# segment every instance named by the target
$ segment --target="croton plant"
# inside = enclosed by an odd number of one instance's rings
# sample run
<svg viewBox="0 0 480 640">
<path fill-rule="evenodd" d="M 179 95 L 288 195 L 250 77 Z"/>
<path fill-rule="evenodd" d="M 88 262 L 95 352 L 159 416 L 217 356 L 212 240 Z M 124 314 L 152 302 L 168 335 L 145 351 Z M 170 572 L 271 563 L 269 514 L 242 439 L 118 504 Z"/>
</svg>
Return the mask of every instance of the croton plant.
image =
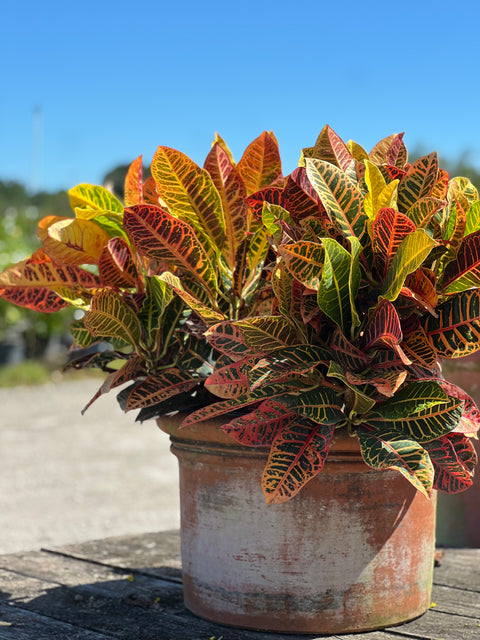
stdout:
<svg viewBox="0 0 480 640">
<path fill-rule="evenodd" d="M 249 145 L 237 164 L 224 141 L 217 136 L 202 168 L 181 152 L 160 146 L 152 159 L 149 178 L 143 179 L 141 156 L 132 163 L 126 177 L 124 203 L 102 187 L 82 184 L 68 192 L 75 218 L 50 216 L 41 220 L 37 231 L 43 246 L 29 258 L 0 273 L 0 295 L 15 304 L 48 313 L 73 305 L 85 314 L 72 324 L 71 368 L 99 367 L 109 374 L 94 398 L 129 382 L 117 395 L 124 411 L 140 409 L 138 420 L 163 416 L 179 409 L 185 412 L 184 426 L 222 415 L 224 431 L 244 446 L 270 448 L 262 483 L 267 502 L 286 502 L 323 468 L 335 429 L 343 429 L 358 440 L 364 461 L 374 469 L 396 469 L 427 497 L 434 488 L 453 493 L 471 486 L 476 457 L 472 442 L 480 425 L 480 412 L 466 392 L 442 379 L 440 359 L 466 356 L 480 348 L 480 202 L 476 188 L 465 178 L 450 178 L 433 152 L 409 164 L 402 133 L 382 139 L 369 153 L 352 140 L 346 143 L 327 125 L 313 147 L 302 150 L 298 168 L 285 178 L 275 135 L 265 132 Z"/>
</svg>

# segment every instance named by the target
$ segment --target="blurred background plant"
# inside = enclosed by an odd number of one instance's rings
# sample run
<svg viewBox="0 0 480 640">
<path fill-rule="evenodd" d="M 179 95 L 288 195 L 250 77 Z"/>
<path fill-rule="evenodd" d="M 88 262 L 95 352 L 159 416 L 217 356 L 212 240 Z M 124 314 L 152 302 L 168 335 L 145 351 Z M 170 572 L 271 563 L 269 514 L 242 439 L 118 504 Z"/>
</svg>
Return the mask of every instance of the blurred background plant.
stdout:
<svg viewBox="0 0 480 640">
<path fill-rule="evenodd" d="M 58 375 L 64 363 L 70 341 L 69 326 L 73 319 L 73 312 L 69 308 L 54 314 L 42 314 L 12 305 L 0 298 L 0 387 L 18 384 L 42 383 Z M 23 259 L 40 246 L 36 233 L 38 220 L 49 215 L 72 217 L 67 191 L 30 193 L 22 183 L 0 181 L 0 271 L 9 265 Z M 469 152 L 465 151 L 455 161 L 439 157 L 440 164 L 449 171 L 451 176 L 464 176 L 470 179 L 476 187 L 480 189 L 480 169 L 472 165 Z M 105 175 L 102 184 L 123 200 L 123 187 L 128 164 L 115 167 Z M 411 154 L 410 162 L 426 152 L 418 145 Z M 144 177 L 149 176 L 148 168 L 144 168 Z"/>
</svg>

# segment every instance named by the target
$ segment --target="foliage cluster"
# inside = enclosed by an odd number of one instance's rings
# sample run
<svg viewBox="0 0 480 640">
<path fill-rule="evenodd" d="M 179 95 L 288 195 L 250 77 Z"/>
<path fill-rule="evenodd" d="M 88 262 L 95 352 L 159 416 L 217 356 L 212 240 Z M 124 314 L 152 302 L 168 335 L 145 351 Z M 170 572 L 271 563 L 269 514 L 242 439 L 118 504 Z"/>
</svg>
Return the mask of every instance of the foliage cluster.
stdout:
<svg viewBox="0 0 480 640">
<path fill-rule="evenodd" d="M 29 194 L 22 184 L 15 182 L 0 182 L 0 270 L 31 253 L 38 242 L 36 235 L 38 221 L 46 215 L 54 211 L 61 215 L 69 215 L 70 209 L 66 192 L 48 193 L 43 191 L 33 195 Z M 10 339 L 12 333 L 19 334 L 25 339 L 26 356 L 36 356 L 53 333 L 66 333 L 71 320 L 71 313 L 49 316 L 41 316 L 28 308 L 15 307 L 0 298 L 0 340 Z"/>
<path fill-rule="evenodd" d="M 336 429 L 344 429 L 358 439 L 364 461 L 374 469 L 396 469 L 427 497 L 434 488 L 453 493 L 471 485 L 476 458 L 472 443 L 480 424 L 480 412 L 466 393 L 443 379 L 438 359 L 466 356 L 480 348 L 480 202 L 476 188 L 467 178 L 450 178 L 433 152 L 409 163 L 402 133 L 382 139 L 369 153 L 353 140 L 345 143 L 326 125 L 313 147 L 302 150 L 298 168 L 285 178 L 275 135 L 265 132 L 249 145 L 237 164 L 224 141 L 217 136 L 202 169 L 181 152 L 164 146 L 156 150 L 147 179 L 143 179 L 141 156 L 130 165 L 125 182 L 124 204 L 104 188 L 82 184 L 68 192 L 75 217 L 50 216 L 40 220 L 38 232 L 43 248 L 0 274 L 0 295 L 15 304 L 50 313 L 72 304 L 86 313 L 71 329 L 77 346 L 72 353 L 72 367 L 99 366 L 109 374 L 91 402 L 103 394 L 130 381 L 118 396 L 125 411 L 140 409 L 139 419 L 164 415 L 181 407 L 187 411 L 185 425 L 225 415 L 224 431 L 244 445 L 270 448 L 262 483 L 267 502 L 287 501 L 323 468 Z"/>
</svg>

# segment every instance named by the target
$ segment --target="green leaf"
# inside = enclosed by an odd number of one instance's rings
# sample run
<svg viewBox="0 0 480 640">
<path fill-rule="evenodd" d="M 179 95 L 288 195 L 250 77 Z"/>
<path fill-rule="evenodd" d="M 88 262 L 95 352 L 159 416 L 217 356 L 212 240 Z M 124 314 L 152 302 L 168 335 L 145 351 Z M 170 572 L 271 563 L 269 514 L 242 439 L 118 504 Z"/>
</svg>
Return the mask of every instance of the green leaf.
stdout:
<svg viewBox="0 0 480 640">
<path fill-rule="evenodd" d="M 269 235 L 272 236 L 276 243 L 279 242 L 282 235 L 282 228 L 278 221 L 284 221 L 290 224 L 294 224 L 288 211 L 279 205 L 271 204 L 267 202 L 264 202 L 262 213 L 262 221 Z"/>
<path fill-rule="evenodd" d="M 252 390 L 264 384 L 272 382 L 292 373 L 302 373 L 310 371 L 323 361 L 326 356 L 325 350 L 312 345 L 302 344 L 281 348 L 276 350 L 266 357 L 259 360 L 254 366 L 249 368 L 248 377 Z"/>
<path fill-rule="evenodd" d="M 345 335 L 359 325 L 359 318 L 355 306 L 355 299 L 360 280 L 360 269 L 358 264 L 359 246 L 354 241 L 352 255 L 335 240 L 329 238 L 325 238 L 321 240 L 324 248 L 324 265 L 317 297 L 318 307 L 340 327 Z"/>
<path fill-rule="evenodd" d="M 84 323 L 88 330 L 96 337 L 105 337 L 118 338 L 137 348 L 141 340 L 142 331 L 141 326 L 136 314 L 124 301 L 121 295 L 109 290 L 104 290 L 99 292 L 93 297 L 90 310 L 86 314 L 84 318 Z"/>
<path fill-rule="evenodd" d="M 467 216 L 465 232 L 465 236 L 480 230 L 480 200 L 472 203 L 467 213 Z"/>
<path fill-rule="evenodd" d="M 428 454 L 419 443 L 390 431 L 372 434 L 361 430 L 358 434 L 362 456 L 366 464 L 374 469 L 392 469 L 401 473 L 418 490 L 426 496 L 430 496 L 433 486 L 434 470 Z"/>
<path fill-rule="evenodd" d="M 463 409 L 463 402 L 456 398 L 449 398 L 445 400 L 440 398 L 436 383 L 427 382 L 427 383 L 418 382 L 411 384 L 397 392 L 394 397 L 376 406 L 375 410 L 365 417 L 365 423 L 382 430 L 392 429 L 398 434 L 422 443 L 438 438 L 452 431 L 458 423 L 461 417 Z"/>
<path fill-rule="evenodd" d="M 332 377 L 341 380 L 350 391 L 349 397 L 346 403 L 345 412 L 350 413 L 351 411 L 361 415 L 370 411 L 375 404 L 375 400 L 357 389 L 355 384 L 350 381 L 349 377 L 340 365 L 336 362 L 330 360 L 329 368 L 327 374 L 328 377 Z"/>
<path fill-rule="evenodd" d="M 321 425 L 297 418 L 294 422 L 283 426 L 278 432 L 273 442 L 262 480 L 262 486 L 267 503 L 281 503 L 287 501 L 297 494 L 304 485 L 321 471 L 327 458 L 329 447 L 335 428 L 331 425 Z"/>
<path fill-rule="evenodd" d="M 480 347 L 480 290 L 471 290 L 452 295 L 443 303 L 436 307 L 437 317 L 429 316 L 423 319 L 422 323 L 426 334 L 440 357 L 449 358 L 463 357 L 477 351 Z"/>
<path fill-rule="evenodd" d="M 197 165 L 183 153 L 167 147 L 159 146 L 155 154 L 151 166 L 151 172 L 156 184 L 159 197 L 167 206 L 171 214 L 191 226 L 202 240 L 206 246 L 213 245 L 221 249 L 225 240 L 225 220 L 220 197 L 208 172 Z"/>
<path fill-rule="evenodd" d="M 402 241 L 391 263 L 381 290 L 382 296 L 391 301 L 396 300 L 404 284 L 407 275 L 411 273 L 421 266 L 431 251 L 438 244 L 422 229 L 418 229 L 405 237 Z"/>
<path fill-rule="evenodd" d="M 121 202 L 106 189 L 104 187 L 87 184 L 80 184 L 68 191 L 70 202 L 72 209 L 78 209 L 82 211 L 88 211 L 105 213 L 110 212 L 122 214 L 123 210 L 123 206 Z"/>
<path fill-rule="evenodd" d="M 277 398 L 277 401 L 307 418 L 317 423 L 333 425 L 345 419 L 340 400 L 338 394 L 326 387 L 317 387 L 312 390 L 296 393 L 289 393 Z"/>
</svg>

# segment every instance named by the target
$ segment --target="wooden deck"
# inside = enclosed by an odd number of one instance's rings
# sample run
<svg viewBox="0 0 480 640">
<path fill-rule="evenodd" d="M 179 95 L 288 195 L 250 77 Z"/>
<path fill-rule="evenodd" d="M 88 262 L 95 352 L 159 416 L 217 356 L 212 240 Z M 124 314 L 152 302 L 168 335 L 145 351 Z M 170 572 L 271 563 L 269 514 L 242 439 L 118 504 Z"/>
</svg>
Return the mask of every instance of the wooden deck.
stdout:
<svg viewBox="0 0 480 640">
<path fill-rule="evenodd" d="M 0 556 L 0 640 L 107 640 L 111 639 L 140 640 L 290 640 L 315 637 L 263 633 L 233 629 L 201 620 L 188 612 L 183 605 L 178 531 L 106 539 L 59 548 Z M 324 640 L 480 640 L 480 549 L 446 549 L 440 565 L 435 569 L 434 588 L 431 609 L 419 619 L 388 630 L 357 634 L 319 636 Z"/>
</svg>

